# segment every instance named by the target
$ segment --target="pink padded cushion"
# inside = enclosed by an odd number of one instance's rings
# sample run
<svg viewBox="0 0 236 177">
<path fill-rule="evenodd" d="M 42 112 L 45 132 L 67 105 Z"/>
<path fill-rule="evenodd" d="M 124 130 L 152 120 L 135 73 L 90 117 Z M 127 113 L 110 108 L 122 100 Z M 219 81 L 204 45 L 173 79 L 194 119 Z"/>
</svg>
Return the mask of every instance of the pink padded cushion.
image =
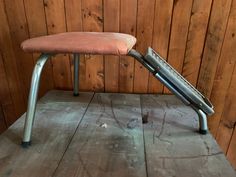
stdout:
<svg viewBox="0 0 236 177">
<path fill-rule="evenodd" d="M 134 46 L 136 42 L 136 38 L 130 35 L 126 34 L 119 33 L 99 32 L 66 32 L 68 33 L 63 33 L 52 35 L 45 36 L 29 39 L 25 41 L 21 44 L 22 49 L 26 52 L 54 53 L 71 53 L 92 54 L 101 54 L 122 55 L 126 55 L 129 51 Z"/>
</svg>

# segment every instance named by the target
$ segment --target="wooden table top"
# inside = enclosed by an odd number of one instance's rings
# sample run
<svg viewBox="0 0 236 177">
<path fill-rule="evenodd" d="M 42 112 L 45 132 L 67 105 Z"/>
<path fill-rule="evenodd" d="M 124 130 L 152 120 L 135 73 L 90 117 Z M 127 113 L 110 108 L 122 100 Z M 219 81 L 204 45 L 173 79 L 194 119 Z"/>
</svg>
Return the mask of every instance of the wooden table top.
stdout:
<svg viewBox="0 0 236 177">
<path fill-rule="evenodd" d="M 213 177 L 217 176 L 232 177 L 236 177 L 235 171 L 227 160 L 214 139 L 211 134 L 201 135 L 198 132 L 198 119 L 197 115 L 191 108 L 184 105 L 174 96 L 170 95 L 149 95 L 127 94 L 103 93 L 82 93 L 77 97 L 73 97 L 72 92 L 66 91 L 51 91 L 38 102 L 32 138 L 32 144 L 30 148 L 25 149 L 20 146 L 23 129 L 25 114 L 19 119 L 5 132 L 0 137 L 0 177 L 7 177 L 99 177 L 203 177 Z M 148 122 L 143 124 L 141 120 L 145 120 Z"/>
</svg>

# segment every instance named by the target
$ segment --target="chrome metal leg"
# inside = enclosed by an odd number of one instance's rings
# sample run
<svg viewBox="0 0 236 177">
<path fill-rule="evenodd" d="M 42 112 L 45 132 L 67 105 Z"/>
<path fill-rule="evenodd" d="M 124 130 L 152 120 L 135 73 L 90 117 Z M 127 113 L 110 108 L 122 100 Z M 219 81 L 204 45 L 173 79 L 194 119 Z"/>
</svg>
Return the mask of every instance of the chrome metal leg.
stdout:
<svg viewBox="0 0 236 177">
<path fill-rule="evenodd" d="M 194 107 L 192 108 L 197 112 L 199 119 L 199 133 L 202 134 L 207 134 L 208 130 L 207 116 L 206 115 L 203 111 Z"/>
<path fill-rule="evenodd" d="M 34 68 L 33 74 L 32 75 L 30 91 L 28 99 L 28 105 L 25 122 L 24 128 L 24 132 L 22 144 L 23 147 L 28 147 L 31 143 L 30 144 L 32 129 L 35 113 L 37 98 L 38 94 L 38 90 L 39 86 L 40 78 L 43 67 L 50 55 L 46 54 L 42 54 L 39 58 Z"/>
<path fill-rule="evenodd" d="M 74 96 L 78 96 L 79 94 L 79 65 L 80 61 L 79 54 L 74 54 Z"/>
</svg>

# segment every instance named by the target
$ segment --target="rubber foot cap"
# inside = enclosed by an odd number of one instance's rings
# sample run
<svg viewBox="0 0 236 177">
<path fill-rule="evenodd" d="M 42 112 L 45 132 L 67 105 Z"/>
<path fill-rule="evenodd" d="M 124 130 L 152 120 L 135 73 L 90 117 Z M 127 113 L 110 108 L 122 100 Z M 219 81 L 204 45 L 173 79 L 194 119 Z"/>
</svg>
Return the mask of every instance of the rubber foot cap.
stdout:
<svg viewBox="0 0 236 177">
<path fill-rule="evenodd" d="M 79 93 L 75 93 L 72 95 L 76 96 L 79 96 Z"/>
<path fill-rule="evenodd" d="M 31 145 L 31 141 L 27 142 L 22 142 L 21 145 L 23 148 L 27 148 Z"/>
<path fill-rule="evenodd" d="M 206 130 L 201 130 L 200 128 L 199 133 L 205 135 L 209 132 Z"/>
</svg>

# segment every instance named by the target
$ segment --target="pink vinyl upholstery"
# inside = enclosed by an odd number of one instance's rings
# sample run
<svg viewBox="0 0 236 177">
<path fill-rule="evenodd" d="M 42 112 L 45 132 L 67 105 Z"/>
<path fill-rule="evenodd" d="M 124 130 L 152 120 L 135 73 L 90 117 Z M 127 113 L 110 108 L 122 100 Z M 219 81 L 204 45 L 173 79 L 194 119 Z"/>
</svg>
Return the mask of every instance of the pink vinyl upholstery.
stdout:
<svg viewBox="0 0 236 177">
<path fill-rule="evenodd" d="M 63 33 L 52 35 L 38 37 L 26 40 L 21 45 L 22 49 L 26 52 L 54 53 L 69 53 L 90 54 L 99 54 L 122 55 L 126 55 L 129 51 L 134 46 L 136 42 L 136 38 L 130 35 L 126 34 L 119 33 L 99 32 L 66 32 L 68 33 Z"/>
</svg>

